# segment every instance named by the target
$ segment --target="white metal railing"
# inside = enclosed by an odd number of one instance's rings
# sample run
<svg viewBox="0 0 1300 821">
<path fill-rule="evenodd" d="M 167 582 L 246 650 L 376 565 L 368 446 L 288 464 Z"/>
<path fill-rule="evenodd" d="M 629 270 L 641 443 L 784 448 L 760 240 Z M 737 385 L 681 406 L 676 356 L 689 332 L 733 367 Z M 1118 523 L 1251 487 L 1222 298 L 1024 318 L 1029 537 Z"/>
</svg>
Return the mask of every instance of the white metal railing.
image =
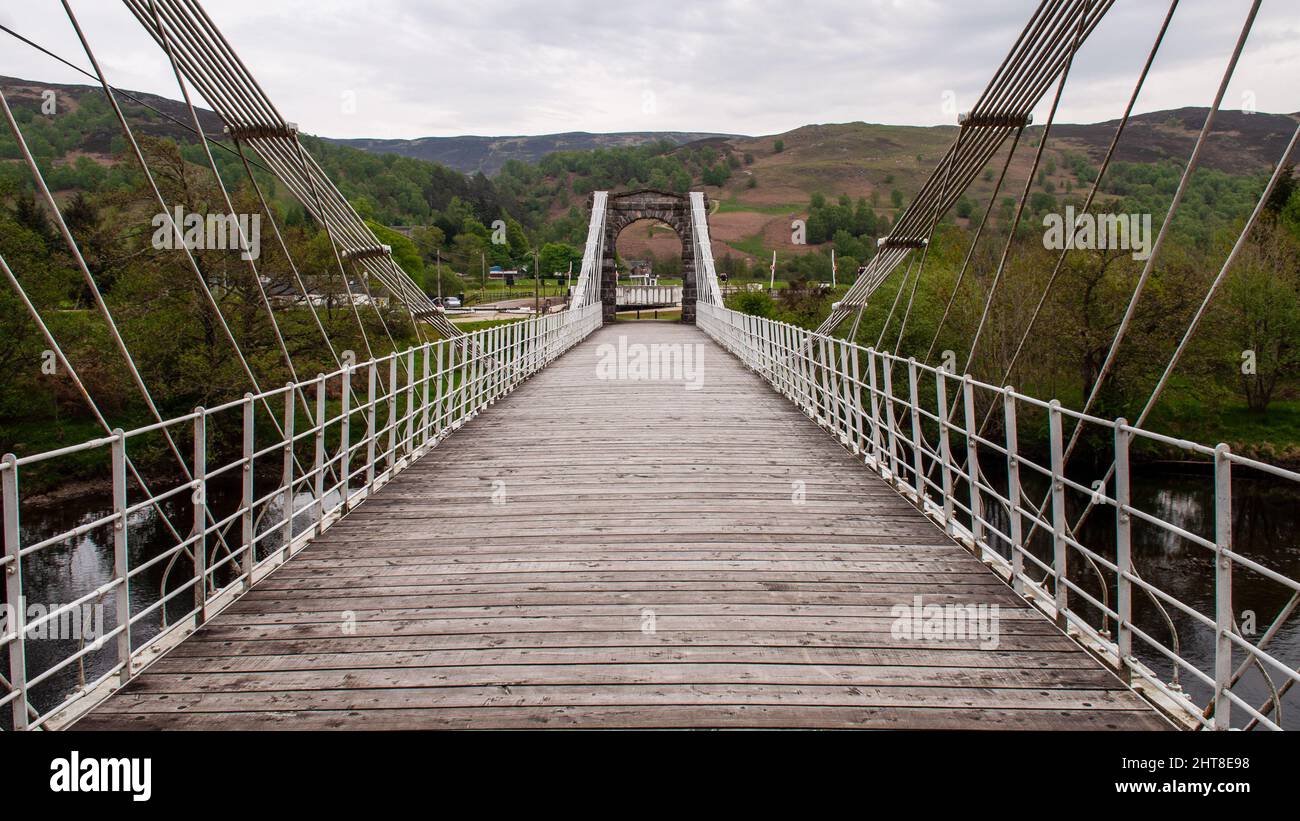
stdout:
<svg viewBox="0 0 1300 821">
<path fill-rule="evenodd" d="M 683 288 L 679 286 L 655 286 L 635 285 L 633 286 L 617 286 L 616 291 L 616 304 L 621 305 L 656 305 L 660 306 L 681 304 Z"/>
<path fill-rule="evenodd" d="M 1300 678 L 1295 650 L 1278 649 L 1272 639 L 1296 627 L 1291 618 L 1300 602 L 1300 580 L 1234 548 L 1232 490 L 1234 468 L 1288 483 L 1300 483 L 1298 473 L 1230 453 L 1228 446 L 1209 447 L 1077 412 L 1015 391 L 784 323 L 739 313 L 701 300 L 696 324 L 836 437 L 908 499 L 1146 697 L 1186 727 L 1225 729 L 1234 727 L 1279 729 L 1287 693 Z M 1140 506 L 1132 495 L 1130 450 L 1144 444 L 1175 450 L 1186 460 L 1203 462 L 1212 484 L 1215 514 L 1207 520 L 1175 509 L 1153 510 Z M 1134 546 L 1138 536 L 1175 541 L 1206 561 L 1186 567 L 1209 567 L 1203 588 L 1180 597 L 1145 580 L 1135 564 Z M 1113 471 L 1090 486 L 1070 477 L 1063 459 L 1066 426 L 1080 425 L 1114 452 Z M 1255 613 L 1265 631 L 1243 636 L 1233 598 L 1233 573 L 1249 574 L 1251 582 L 1270 585 L 1270 613 Z M 1045 456 L 1018 444 L 1020 430 L 1046 430 Z M 1248 678 L 1261 703 L 1253 703 L 1240 694 Z M 1195 645 L 1206 648 L 1199 665 L 1187 651 Z M 1155 668 L 1171 670 L 1171 681 L 1163 680 Z M 1200 698 L 1183 690 L 1184 676 Z M 1093 519 L 1087 532 L 1081 523 L 1090 513 Z M 1241 609 L 1261 609 L 1258 599 Z"/>
<path fill-rule="evenodd" d="M 0 651 L 8 656 L 8 668 L 0 678 L 0 708 L 8 712 L 15 730 L 62 726 L 110 694 L 165 649 L 183 638 L 482 410 L 594 331 L 601 323 L 600 305 L 587 303 L 559 313 L 511 323 L 415 347 L 289 385 L 155 424 L 48 452 L 0 460 L 3 509 L 5 600 L 17 616 L 0 627 Z M 112 479 L 111 511 L 70 529 L 24 540 L 19 523 L 24 500 L 22 475 L 64 459 L 101 460 Z M 50 573 L 36 572 L 47 551 L 97 533 L 111 534 L 113 557 L 111 579 L 71 601 L 27 621 L 25 602 L 51 600 L 40 587 Z M 40 629 L 77 614 L 85 604 L 107 602 L 113 627 L 34 671 L 28 663 L 29 642 L 39 640 Z M 128 461 L 162 436 L 193 446 L 190 479 L 148 491 L 130 480 Z M 171 510 L 186 504 L 187 525 L 172 530 L 189 534 L 145 555 L 135 545 L 143 528 L 158 525 L 141 514 Z M 58 674 L 79 668 L 78 687 L 33 698 L 36 688 L 56 686 Z M 208 492 L 238 482 L 238 503 L 221 505 Z M 169 605 L 185 612 L 169 617 Z M 85 681 L 88 666 L 99 674 Z"/>
</svg>

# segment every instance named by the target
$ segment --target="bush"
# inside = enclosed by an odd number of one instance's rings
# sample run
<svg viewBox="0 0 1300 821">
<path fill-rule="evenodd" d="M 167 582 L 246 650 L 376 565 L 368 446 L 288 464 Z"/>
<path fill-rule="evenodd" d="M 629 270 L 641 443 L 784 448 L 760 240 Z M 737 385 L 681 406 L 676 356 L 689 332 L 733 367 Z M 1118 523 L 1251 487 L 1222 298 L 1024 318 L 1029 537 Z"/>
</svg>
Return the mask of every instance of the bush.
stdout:
<svg viewBox="0 0 1300 821">
<path fill-rule="evenodd" d="M 776 313 L 776 303 L 765 291 L 759 291 L 743 291 L 729 296 L 726 300 L 727 307 L 745 314 L 772 319 Z"/>
</svg>

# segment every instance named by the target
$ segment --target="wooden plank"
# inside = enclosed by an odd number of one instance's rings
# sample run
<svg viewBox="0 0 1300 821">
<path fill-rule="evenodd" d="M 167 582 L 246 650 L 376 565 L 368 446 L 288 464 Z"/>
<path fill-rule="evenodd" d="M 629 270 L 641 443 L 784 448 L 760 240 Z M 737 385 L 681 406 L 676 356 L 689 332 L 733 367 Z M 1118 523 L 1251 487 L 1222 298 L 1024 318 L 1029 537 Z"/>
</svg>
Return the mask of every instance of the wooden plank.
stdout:
<svg viewBox="0 0 1300 821">
<path fill-rule="evenodd" d="M 1141 710 L 1116 690 L 1065 690 L 944 688 L 940 687 L 911 688 L 828 685 L 758 685 L 728 684 L 662 685 L 651 689 L 614 685 L 517 685 L 476 687 L 429 687 L 360 692 L 338 691 L 285 691 L 273 705 L 254 693 L 135 693 L 114 701 L 104 709 L 120 714 L 237 712 L 449 708 L 544 705 L 555 706 L 676 706 L 711 704 L 758 704 L 857 707 L 905 707 L 1007 709 L 1044 709 L 1076 707 L 1081 704 L 1108 710 Z"/>
<path fill-rule="evenodd" d="M 724 704 L 701 706 L 576 707 L 540 705 L 536 706 L 382 710 L 376 709 L 197 713 L 148 713 L 128 716 L 104 711 L 91 714 L 76 725 L 80 730 L 231 730 L 334 730 L 489 729 L 669 729 L 698 728 L 960 730 L 1167 730 L 1169 725 L 1150 710 L 1107 710 L 1089 706 L 1077 709 L 1017 710 L 890 707 L 777 706 Z"/>
<path fill-rule="evenodd" d="M 260 655 L 297 655 L 315 653 L 434 652 L 493 647 L 545 648 L 550 647 L 680 646 L 685 647 L 717 646 L 736 647 L 833 647 L 875 649 L 928 649 L 937 658 L 978 648 L 982 642 L 977 638 L 955 640 L 936 647 L 922 639 L 905 640 L 892 637 L 888 631 L 737 630 L 660 630 L 654 633 L 620 631 L 522 632 L 447 632 L 416 634 L 358 636 L 338 633 L 299 638 L 264 638 L 260 640 L 201 632 L 171 651 L 169 656 L 210 657 Z M 1074 652 L 1076 645 L 1061 634 L 1028 634 L 999 637 L 998 650 L 1060 654 L 1051 661 L 1058 666 L 1090 666 L 1090 660 Z M 1026 661 L 1030 665 L 1043 659 L 1040 655 Z"/>
<path fill-rule="evenodd" d="M 1159 729 L 1169 727 L 1150 707 L 796 409 L 690 326 L 643 323 L 607 327 L 471 421 L 77 724 L 78 729 L 271 729 L 814 727 L 943 729 Z M 622 335 L 631 342 L 703 345 L 699 390 L 678 382 L 599 379 L 599 348 Z M 899 632 L 899 613 L 917 599 L 940 608 L 998 608 L 996 642 L 976 631 L 944 638 Z"/>
</svg>

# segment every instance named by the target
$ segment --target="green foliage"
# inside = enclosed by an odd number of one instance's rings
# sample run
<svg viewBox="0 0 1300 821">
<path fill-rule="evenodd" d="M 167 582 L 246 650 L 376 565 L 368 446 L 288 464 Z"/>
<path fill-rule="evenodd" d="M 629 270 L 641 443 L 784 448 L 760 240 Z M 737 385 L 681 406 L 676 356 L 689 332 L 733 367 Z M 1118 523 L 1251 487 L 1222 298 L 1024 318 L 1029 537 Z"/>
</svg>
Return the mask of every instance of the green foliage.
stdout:
<svg viewBox="0 0 1300 821">
<path fill-rule="evenodd" d="M 733 294 L 727 297 L 725 301 L 727 307 L 745 314 L 766 318 L 774 318 L 778 310 L 775 301 L 764 290 L 745 290 Z"/>
<path fill-rule="evenodd" d="M 556 273 L 566 276 L 572 265 L 575 277 L 581 268 L 582 252 L 577 248 L 564 243 L 551 242 L 546 244 L 541 248 L 539 258 L 539 269 L 542 276 L 550 276 Z"/>
<path fill-rule="evenodd" d="M 424 261 L 414 242 L 400 233 L 370 220 L 366 220 L 366 224 L 374 232 L 381 243 L 391 247 L 393 259 L 411 278 L 418 285 L 423 285 L 425 272 Z"/>
</svg>

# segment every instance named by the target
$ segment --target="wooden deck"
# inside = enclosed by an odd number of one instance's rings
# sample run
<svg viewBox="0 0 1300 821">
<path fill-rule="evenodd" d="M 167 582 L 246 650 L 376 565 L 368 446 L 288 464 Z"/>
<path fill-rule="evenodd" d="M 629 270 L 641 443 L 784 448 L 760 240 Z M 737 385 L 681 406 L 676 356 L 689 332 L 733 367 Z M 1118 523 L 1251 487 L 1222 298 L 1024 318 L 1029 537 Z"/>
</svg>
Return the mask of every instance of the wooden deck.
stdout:
<svg viewBox="0 0 1300 821">
<path fill-rule="evenodd" d="M 1168 723 L 786 401 L 693 327 L 662 323 L 624 323 L 605 328 L 458 432 L 75 726 L 79 729 L 698 727 L 1066 729 L 1162 729 Z M 700 343 L 704 354 L 703 389 L 688 391 L 681 382 L 597 380 L 598 347 L 622 335 L 634 342 Z M 891 610 L 917 594 L 928 604 L 969 603 L 1000 606 L 998 649 L 979 650 L 979 640 L 893 639 Z M 796 482 L 804 482 L 805 503 L 792 502 Z"/>
</svg>

